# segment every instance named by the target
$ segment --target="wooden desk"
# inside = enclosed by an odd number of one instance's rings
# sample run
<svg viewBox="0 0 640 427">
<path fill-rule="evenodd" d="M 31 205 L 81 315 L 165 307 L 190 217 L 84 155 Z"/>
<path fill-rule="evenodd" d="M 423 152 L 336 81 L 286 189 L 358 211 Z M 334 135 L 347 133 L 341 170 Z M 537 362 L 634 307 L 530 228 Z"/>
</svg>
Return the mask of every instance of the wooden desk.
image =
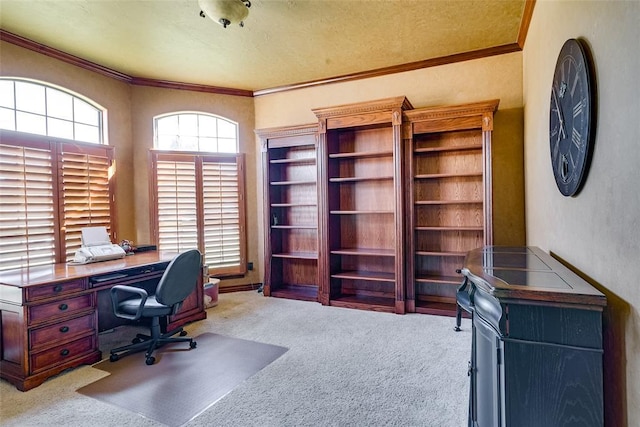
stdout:
<svg viewBox="0 0 640 427">
<path fill-rule="evenodd" d="M 606 303 L 605 296 L 549 255 L 535 247 L 508 247 L 488 246 L 467 253 L 463 273 L 471 283 L 470 295 L 472 314 L 472 351 L 469 373 L 471 380 L 469 426 L 580 426 L 603 426 L 603 372 L 602 311 Z"/>
<path fill-rule="evenodd" d="M 97 334 L 122 322 L 115 322 L 108 293 L 110 288 L 117 284 L 125 284 L 153 290 L 175 253 L 145 252 L 116 260 L 84 265 L 59 264 L 19 269 L 0 272 L 0 377 L 15 385 L 19 390 L 26 391 L 39 385 L 48 378 L 70 368 L 85 364 L 92 364 L 102 359 Z M 202 273 L 195 291 L 185 301 L 177 315 L 169 317 L 167 328 L 175 328 L 192 321 L 206 318 L 203 301 Z"/>
</svg>

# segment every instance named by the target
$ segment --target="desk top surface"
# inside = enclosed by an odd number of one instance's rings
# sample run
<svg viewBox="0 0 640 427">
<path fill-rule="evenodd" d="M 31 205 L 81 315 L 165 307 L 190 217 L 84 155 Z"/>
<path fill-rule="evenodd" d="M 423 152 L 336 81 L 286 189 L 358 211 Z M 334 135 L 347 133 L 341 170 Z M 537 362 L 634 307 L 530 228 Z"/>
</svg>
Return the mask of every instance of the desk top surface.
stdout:
<svg viewBox="0 0 640 427">
<path fill-rule="evenodd" d="M 522 247 L 486 246 L 469 252 L 465 261 L 465 268 L 480 286 L 484 290 L 497 297 L 508 298 L 545 300 L 572 303 L 585 303 L 605 306 L 606 302 L 604 295 L 557 260 L 537 247 Z"/>
<path fill-rule="evenodd" d="M 82 278 L 123 270 L 130 268 L 141 267 L 158 263 L 171 261 L 176 255 L 176 253 L 152 251 L 131 255 L 120 259 L 81 265 L 63 264 L 55 264 L 42 266 L 22 268 L 0 272 L 0 285 L 19 287 L 33 286 L 48 283 L 53 283 Z"/>
</svg>

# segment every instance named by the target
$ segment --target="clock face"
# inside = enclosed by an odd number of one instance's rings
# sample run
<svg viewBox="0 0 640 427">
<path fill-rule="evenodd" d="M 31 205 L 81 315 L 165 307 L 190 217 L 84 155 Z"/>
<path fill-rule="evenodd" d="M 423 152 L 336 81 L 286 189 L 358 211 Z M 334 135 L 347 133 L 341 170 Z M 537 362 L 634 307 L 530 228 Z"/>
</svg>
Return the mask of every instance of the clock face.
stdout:
<svg viewBox="0 0 640 427">
<path fill-rule="evenodd" d="M 568 39 L 560 51 L 555 70 L 552 86 L 550 104 L 550 124 L 549 131 L 551 158 L 552 167 L 558 188 L 563 195 L 568 196 L 574 195 L 579 191 L 584 180 L 590 159 L 590 153 L 592 144 L 591 139 L 593 134 L 592 123 L 593 104 L 591 79 L 588 61 L 583 47 L 577 39 Z"/>
</svg>

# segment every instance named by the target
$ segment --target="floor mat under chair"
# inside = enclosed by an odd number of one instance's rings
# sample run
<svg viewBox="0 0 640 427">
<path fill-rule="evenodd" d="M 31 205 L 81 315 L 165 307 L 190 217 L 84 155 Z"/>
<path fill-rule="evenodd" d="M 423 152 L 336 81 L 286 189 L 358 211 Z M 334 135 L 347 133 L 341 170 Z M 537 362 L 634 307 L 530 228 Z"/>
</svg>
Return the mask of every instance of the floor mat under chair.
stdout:
<svg viewBox="0 0 640 427">
<path fill-rule="evenodd" d="M 116 362 L 104 361 L 97 363 L 94 367 L 112 374 L 77 390 L 81 394 L 124 408 L 169 426 L 179 426 L 194 418 L 227 394 L 244 381 L 274 361 L 288 350 L 287 348 L 210 333 L 205 333 L 194 338 L 197 343 L 197 348 L 188 351 L 188 343 L 174 343 L 166 345 L 155 352 L 156 362 L 152 365 L 145 365 L 144 351 L 124 357 Z"/>
</svg>

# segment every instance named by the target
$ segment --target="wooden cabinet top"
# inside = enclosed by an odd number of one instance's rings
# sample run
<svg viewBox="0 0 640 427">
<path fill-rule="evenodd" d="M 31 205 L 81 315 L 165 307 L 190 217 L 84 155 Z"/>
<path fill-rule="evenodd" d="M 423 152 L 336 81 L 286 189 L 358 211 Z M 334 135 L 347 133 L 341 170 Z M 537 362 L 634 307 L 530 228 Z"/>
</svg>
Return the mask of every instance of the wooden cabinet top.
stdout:
<svg viewBox="0 0 640 427">
<path fill-rule="evenodd" d="M 356 128 L 365 126 L 386 124 L 389 125 L 400 125 L 402 120 L 402 111 L 414 108 L 406 97 L 401 96 L 371 101 L 341 105 L 323 108 L 317 108 L 312 110 L 319 120 L 320 126 L 319 132 L 324 133 L 328 129 Z"/>
<path fill-rule="evenodd" d="M 499 103 L 499 99 L 451 106 L 444 106 L 426 107 L 403 112 L 403 124 L 404 128 L 403 133 L 406 139 L 415 134 L 439 132 L 469 129 L 481 129 L 484 131 L 489 131 L 493 130 L 493 115 L 497 110 Z"/>
<path fill-rule="evenodd" d="M 606 299 L 604 295 L 547 253 L 536 247 L 520 247 L 486 246 L 469 252 L 466 257 L 463 272 L 467 276 L 482 290 L 501 300 L 507 299 L 511 300 L 544 301 L 551 303 L 579 304 L 599 306 L 606 306 Z"/>
<path fill-rule="evenodd" d="M 177 254 L 164 252 L 151 251 L 132 255 L 116 260 L 80 265 L 64 264 L 56 264 L 33 267 L 15 269 L 0 272 L 0 285 L 16 287 L 22 288 L 23 287 L 74 280 L 102 274 L 155 264 L 161 262 L 170 262 Z"/>
</svg>

